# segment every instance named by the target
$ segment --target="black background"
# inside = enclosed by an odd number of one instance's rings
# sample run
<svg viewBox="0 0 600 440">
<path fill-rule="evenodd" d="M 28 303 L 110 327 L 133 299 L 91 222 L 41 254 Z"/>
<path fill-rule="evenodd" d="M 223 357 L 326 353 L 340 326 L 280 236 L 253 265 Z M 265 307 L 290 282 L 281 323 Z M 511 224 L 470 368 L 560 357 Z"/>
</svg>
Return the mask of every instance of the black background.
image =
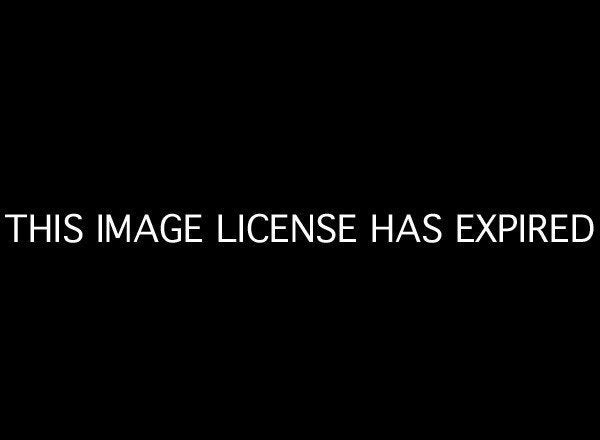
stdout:
<svg viewBox="0 0 600 440">
<path fill-rule="evenodd" d="M 361 214 L 361 244 L 318 247 L 271 246 L 259 248 L 178 247 L 14 246 L 3 240 L 3 324 L 11 413 L 22 416 L 37 408 L 53 426 L 82 420 L 88 426 L 108 427 L 114 421 L 133 420 L 135 426 L 174 430 L 187 421 L 203 426 L 207 419 L 226 429 L 273 428 L 281 422 L 288 433 L 328 420 L 331 430 L 401 428 L 407 419 L 427 430 L 473 428 L 481 421 L 488 430 L 511 429 L 515 422 L 532 421 L 531 427 L 573 428 L 573 413 L 582 421 L 588 412 L 585 398 L 593 392 L 593 342 L 597 335 L 594 275 L 597 241 L 586 245 L 518 246 L 461 246 L 455 243 L 453 219 L 457 213 L 585 213 L 597 219 L 593 154 L 597 94 L 591 30 L 580 17 L 549 20 L 539 15 L 451 11 L 310 14 L 237 10 L 218 15 L 211 11 L 153 15 L 120 13 L 100 20 L 99 12 L 63 22 L 29 12 L 7 34 L 3 63 L 3 109 L 2 212 L 42 213 L 151 212 L 201 213 L 209 218 L 219 212 L 355 212 Z M 365 221 L 373 213 L 440 213 L 447 222 L 444 241 L 438 246 L 371 247 Z"/>
</svg>

